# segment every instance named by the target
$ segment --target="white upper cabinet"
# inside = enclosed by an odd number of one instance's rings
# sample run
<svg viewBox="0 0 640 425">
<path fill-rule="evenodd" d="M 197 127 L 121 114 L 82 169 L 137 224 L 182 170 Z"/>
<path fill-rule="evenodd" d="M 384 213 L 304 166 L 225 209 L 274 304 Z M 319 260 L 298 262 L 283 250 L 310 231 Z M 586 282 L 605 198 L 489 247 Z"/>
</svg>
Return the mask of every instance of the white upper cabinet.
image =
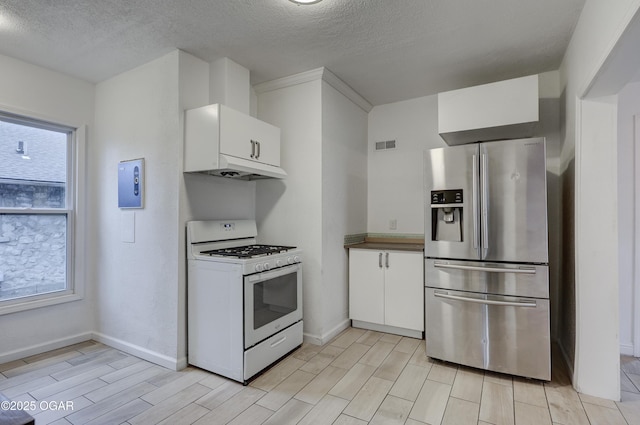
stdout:
<svg viewBox="0 0 640 425">
<path fill-rule="evenodd" d="M 455 145 L 483 141 L 531 137 L 535 125 L 539 119 L 539 100 L 538 75 L 524 77 L 440 93 L 438 95 L 438 130 L 442 138 L 450 145 Z"/>
<path fill-rule="evenodd" d="M 184 172 L 201 172 L 228 177 L 274 177 L 281 178 L 287 175 L 280 167 L 280 129 L 272 125 L 220 104 L 215 104 L 185 111 Z"/>
<path fill-rule="evenodd" d="M 220 104 L 220 149 L 221 153 L 276 166 L 280 166 L 280 130 L 276 127 L 230 108 Z"/>
</svg>

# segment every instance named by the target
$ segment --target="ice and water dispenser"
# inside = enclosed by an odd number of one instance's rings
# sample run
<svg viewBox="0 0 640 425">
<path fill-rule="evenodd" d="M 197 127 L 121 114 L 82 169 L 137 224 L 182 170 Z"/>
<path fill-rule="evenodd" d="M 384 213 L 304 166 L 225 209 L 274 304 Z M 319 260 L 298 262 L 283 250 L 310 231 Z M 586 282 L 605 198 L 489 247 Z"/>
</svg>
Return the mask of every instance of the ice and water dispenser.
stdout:
<svg viewBox="0 0 640 425">
<path fill-rule="evenodd" d="M 431 191 L 431 221 L 432 231 L 431 233 L 433 241 L 444 241 L 463 242 L 463 189 L 456 190 L 437 190 Z"/>
</svg>

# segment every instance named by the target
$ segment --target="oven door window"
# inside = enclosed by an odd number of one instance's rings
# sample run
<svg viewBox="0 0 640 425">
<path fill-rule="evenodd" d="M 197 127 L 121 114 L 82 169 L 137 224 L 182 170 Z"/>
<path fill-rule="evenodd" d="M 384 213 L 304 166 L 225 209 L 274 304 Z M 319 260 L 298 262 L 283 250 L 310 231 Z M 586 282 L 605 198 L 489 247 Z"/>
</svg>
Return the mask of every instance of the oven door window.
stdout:
<svg viewBox="0 0 640 425">
<path fill-rule="evenodd" d="M 296 264 L 266 272 L 245 276 L 244 295 L 244 323 L 245 333 L 244 338 L 245 348 L 251 347 L 302 319 L 302 287 L 301 264 Z"/>
<path fill-rule="evenodd" d="M 292 273 L 276 277 L 253 284 L 253 330 L 258 329 L 268 324 L 297 310 L 297 302 L 298 298 L 297 287 L 297 273 Z"/>
</svg>

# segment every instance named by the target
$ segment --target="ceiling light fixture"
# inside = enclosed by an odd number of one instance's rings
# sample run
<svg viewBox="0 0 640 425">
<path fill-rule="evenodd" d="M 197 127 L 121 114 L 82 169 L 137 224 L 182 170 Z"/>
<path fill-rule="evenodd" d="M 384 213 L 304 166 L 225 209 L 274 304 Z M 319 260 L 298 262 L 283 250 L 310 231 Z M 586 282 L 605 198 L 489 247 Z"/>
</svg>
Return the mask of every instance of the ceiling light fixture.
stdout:
<svg viewBox="0 0 640 425">
<path fill-rule="evenodd" d="M 296 4 L 299 5 L 308 5 L 318 3 L 323 0 L 290 0 L 291 2 Z"/>
</svg>

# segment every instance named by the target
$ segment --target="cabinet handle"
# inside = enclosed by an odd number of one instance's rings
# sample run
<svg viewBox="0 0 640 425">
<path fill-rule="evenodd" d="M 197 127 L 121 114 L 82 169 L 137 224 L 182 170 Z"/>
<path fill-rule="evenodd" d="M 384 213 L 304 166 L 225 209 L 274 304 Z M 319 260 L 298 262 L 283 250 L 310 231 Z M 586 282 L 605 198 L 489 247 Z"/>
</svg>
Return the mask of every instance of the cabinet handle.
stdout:
<svg viewBox="0 0 640 425">
<path fill-rule="evenodd" d="M 383 255 L 380 251 L 379 256 L 379 268 L 382 268 L 382 255 Z"/>
<path fill-rule="evenodd" d="M 389 254 L 388 252 L 386 253 L 385 262 L 386 268 L 389 268 Z"/>
<path fill-rule="evenodd" d="M 255 157 L 257 160 L 260 156 L 260 142 L 258 141 L 256 141 L 257 149 L 257 153 Z"/>
<path fill-rule="evenodd" d="M 250 142 L 252 146 L 251 153 L 250 157 L 252 158 L 256 158 L 255 154 L 256 148 L 256 141 L 252 140 L 250 140 Z"/>
</svg>

